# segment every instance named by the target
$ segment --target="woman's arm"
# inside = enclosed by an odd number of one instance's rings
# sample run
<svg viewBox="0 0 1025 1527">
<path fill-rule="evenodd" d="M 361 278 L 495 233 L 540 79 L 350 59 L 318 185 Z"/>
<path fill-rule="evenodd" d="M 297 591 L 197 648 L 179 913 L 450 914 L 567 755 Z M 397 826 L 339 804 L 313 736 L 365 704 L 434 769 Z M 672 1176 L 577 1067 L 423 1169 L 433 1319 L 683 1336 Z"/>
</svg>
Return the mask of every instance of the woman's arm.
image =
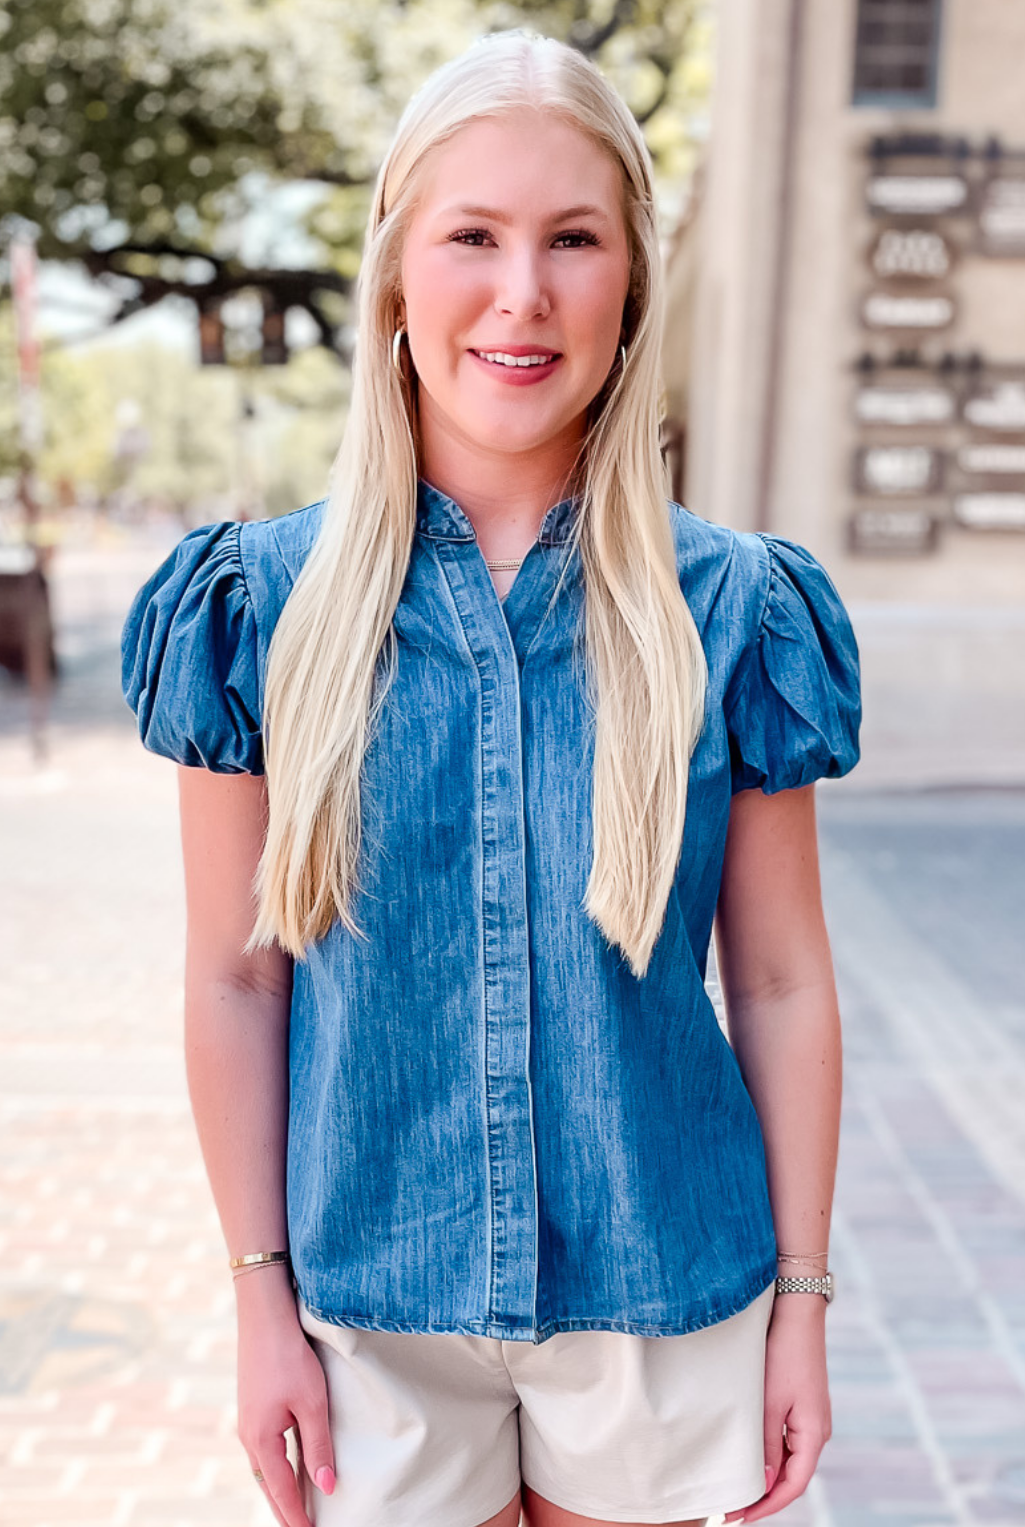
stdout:
<svg viewBox="0 0 1025 1527">
<path fill-rule="evenodd" d="M 230 1257 L 287 1249 L 285 1178 L 288 1096 L 288 1036 L 292 972 L 291 959 L 276 947 L 247 956 L 241 952 L 255 919 L 253 881 L 264 840 L 266 821 L 266 780 L 251 775 L 219 775 L 202 769 L 178 767 L 187 914 L 185 1034 L 188 1083 L 197 1132 Z M 294 1473 L 287 1457 L 285 1433 L 294 1426 L 300 1434 L 306 1469 L 326 1488 L 333 1488 L 333 1461 L 323 1371 L 300 1326 L 288 1267 L 272 1266 L 236 1278 L 239 1376 L 239 1433 L 253 1468 L 261 1470 L 272 1509 L 284 1527 L 309 1527 Z"/>
<path fill-rule="evenodd" d="M 752 788 L 733 796 L 715 930 L 717 959 L 726 1007 L 729 1038 L 761 1123 L 777 1246 L 781 1253 L 803 1254 L 827 1251 L 838 1147 L 842 1073 L 840 1020 L 831 954 L 821 901 L 813 785 L 768 795 Z M 728 1514 L 725 1521 L 754 1521 L 773 1514 L 805 1491 L 832 1430 L 825 1350 L 825 1300 L 819 1295 L 794 1293 L 777 1296 L 773 1307 L 766 1357 L 765 1420 L 766 1495 L 756 1505 Z M 825 1263 L 779 1264 L 780 1275 L 822 1275 Z"/>
</svg>

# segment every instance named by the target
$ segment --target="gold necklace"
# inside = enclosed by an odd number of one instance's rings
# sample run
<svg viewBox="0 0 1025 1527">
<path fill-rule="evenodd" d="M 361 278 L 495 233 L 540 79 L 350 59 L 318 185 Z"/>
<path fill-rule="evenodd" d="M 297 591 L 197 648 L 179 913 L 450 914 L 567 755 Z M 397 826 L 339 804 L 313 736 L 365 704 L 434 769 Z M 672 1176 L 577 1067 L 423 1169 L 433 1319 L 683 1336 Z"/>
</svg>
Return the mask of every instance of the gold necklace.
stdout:
<svg viewBox="0 0 1025 1527">
<path fill-rule="evenodd" d="M 516 560 L 509 558 L 505 559 L 489 560 L 485 559 L 488 570 L 511 570 L 518 569 L 522 564 L 523 559 Z"/>
</svg>

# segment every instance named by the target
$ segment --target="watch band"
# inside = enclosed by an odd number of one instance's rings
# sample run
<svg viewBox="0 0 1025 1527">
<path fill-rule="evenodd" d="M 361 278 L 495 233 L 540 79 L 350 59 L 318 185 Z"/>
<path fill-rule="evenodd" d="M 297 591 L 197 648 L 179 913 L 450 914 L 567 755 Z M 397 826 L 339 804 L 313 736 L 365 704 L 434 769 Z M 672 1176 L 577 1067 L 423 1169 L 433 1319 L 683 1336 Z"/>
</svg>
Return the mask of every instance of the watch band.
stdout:
<svg viewBox="0 0 1025 1527">
<path fill-rule="evenodd" d="M 796 1292 L 816 1293 L 822 1295 L 829 1304 L 835 1295 L 835 1283 L 832 1273 L 827 1271 L 823 1276 L 780 1276 L 775 1279 L 775 1290 L 777 1294 Z"/>
</svg>

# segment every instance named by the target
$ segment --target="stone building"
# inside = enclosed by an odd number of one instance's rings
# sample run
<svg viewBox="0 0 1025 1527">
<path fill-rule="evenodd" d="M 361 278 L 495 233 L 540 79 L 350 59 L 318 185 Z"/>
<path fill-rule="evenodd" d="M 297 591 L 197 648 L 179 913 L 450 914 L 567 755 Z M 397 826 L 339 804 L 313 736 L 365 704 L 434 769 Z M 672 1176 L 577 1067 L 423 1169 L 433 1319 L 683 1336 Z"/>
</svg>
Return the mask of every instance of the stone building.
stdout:
<svg viewBox="0 0 1025 1527">
<path fill-rule="evenodd" d="M 1025 88 L 1025 6 L 1005 0 L 719 0 L 717 69 L 711 137 L 690 209 L 670 252 L 665 361 L 669 437 L 677 494 L 694 512 L 741 529 L 770 531 L 803 543 L 827 565 L 852 614 L 862 654 L 865 697 L 864 761 L 851 783 L 1025 783 Z"/>
</svg>

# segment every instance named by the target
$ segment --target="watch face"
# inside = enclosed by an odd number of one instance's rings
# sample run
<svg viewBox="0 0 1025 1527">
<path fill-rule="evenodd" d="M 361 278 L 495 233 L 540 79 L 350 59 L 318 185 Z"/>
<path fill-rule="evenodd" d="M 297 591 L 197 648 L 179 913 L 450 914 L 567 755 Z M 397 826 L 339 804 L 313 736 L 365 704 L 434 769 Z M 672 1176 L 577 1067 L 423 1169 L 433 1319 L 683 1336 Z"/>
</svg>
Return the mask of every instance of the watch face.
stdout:
<svg viewBox="0 0 1025 1527">
<path fill-rule="evenodd" d="M 835 1280 L 832 1272 L 826 1272 L 825 1277 L 827 1286 L 824 1295 L 827 1304 L 833 1301 L 835 1294 Z"/>
</svg>

